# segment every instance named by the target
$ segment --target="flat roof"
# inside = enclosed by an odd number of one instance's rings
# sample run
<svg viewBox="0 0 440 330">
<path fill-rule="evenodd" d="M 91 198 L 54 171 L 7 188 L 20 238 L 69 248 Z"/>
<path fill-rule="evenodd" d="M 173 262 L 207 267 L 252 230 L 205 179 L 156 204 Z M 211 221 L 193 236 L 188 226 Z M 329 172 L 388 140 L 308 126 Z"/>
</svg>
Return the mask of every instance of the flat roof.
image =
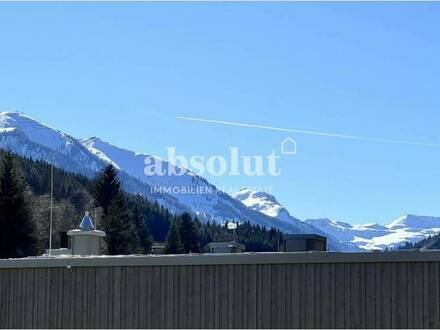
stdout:
<svg viewBox="0 0 440 330">
<path fill-rule="evenodd" d="M 289 235 L 284 235 L 284 239 L 288 240 L 292 240 L 309 239 L 316 239 L 326 241 L 327 239 L 327 237 L 316 234 L 287 234 Z"/>
<path fill-rule="evenodd" d="M 70 256 L 34 257 L 18 259 L 0 259 L 0 268 L 30 268 L 53 267 L 95 267 L 104 266 L 108 267 L 117 266 L 156 266 L 179 265 L 213 265 L 236 264 L 282 264 L 327 263 L 353 263 L 360 262 L 365 263 L 376 262 L 440 262 L 440 250 L 418 251 L 406 251 L 378 252 L 362 252 L 352 253 L 330 252 L 276 252 L 228 254 L 202 254 L 180 255 L 131 255 L 125 256 L 92 256 L 86 257 Z"/>
</svg>

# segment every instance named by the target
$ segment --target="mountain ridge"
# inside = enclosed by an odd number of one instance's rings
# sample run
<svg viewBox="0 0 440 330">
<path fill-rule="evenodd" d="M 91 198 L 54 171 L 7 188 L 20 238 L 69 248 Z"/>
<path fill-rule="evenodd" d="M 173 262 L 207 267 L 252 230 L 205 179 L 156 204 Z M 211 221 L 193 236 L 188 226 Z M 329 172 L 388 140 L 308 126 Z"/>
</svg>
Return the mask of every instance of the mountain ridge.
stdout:
<svg viewBox="0 0 440 330">
<path fill-rule="evenodd" d="M 355 251 L 395 247 L 406 242 L 414 242 L 439 233 L 440 223 L 436 217 L 405 215 L 384 226 L 378 224 L 352 225 L 347 223 L 325 219 L 310 219 L 302 221 L 294 217 L 272 195 L 261 192 L 253 192 L 242 190 L 235 198 L 218 189 L 206 179 L 195 174 L 188 170 L 181 176 L 171 175 L 144 175 L 145 161 L 155 161 L 166 169 L 175 166 L 168 162 L 155 157 L 147 153 L 138 153 L 116 146 L 97 137 L 77 139 L 61 131 L 40 123 L 19 112 L 1 112 L 0 117 L 0 147 L 7 149 L 26 157 L 46 161 L 68 171 L 92 177 L 107 164 L 111 164 L 118 168 L 124 188 L 127 192 L 141 195 L 155 201 L 174 212 L 189 211 L 203 221 L 222 223 L 228 220 L 257 224 L 268 228 L 273 227 L 287 233 L 315 233 L 328 236 L 329 245 L 331 249 L 342 251 Z M 173 192 L 175 187 L 202 188 L 210 192 L 205 194 Z M 156 191 L 155 187 L 163 187 L 165 191 Z"/>
<path fill-rule="evenodd" d="M 248 222 L 270 228 L 273 227 L 287 233 L 302 233 L 301 229 L 294 224 L 284 223 L 273 223 L 273 219 L 263 214 L 249 209 L 227 194 L 219 190 L 205 179 L 188 171 L 182 176 L 144 176 L 143 169 L 145 165 L 145 157 L 154 157 L 148 154 L 135 153 L 113 145 L 98 138 L 78 140 L 60 131 L 40 123 L 21 113 L 15 112 L 1 112 L 0 117 L 0 146 L 23 156 L 35 159 L 48 161 L 56 166 L 72 172 L 80 173 L 90 177 L 106 165 L 111 163 L 120 169 L 120 174 L 124 189 L 131 193 L 139 193 L 146 197 L 157 201 L 174 212 L 189 211 L 205 221 L 213 221 L 222 223 L 228 220 L 237 220 L 243 222 Z M 152 191 L 153 187 L 159 185 L 169 188 L 177 186 L 202 187 L 208 188 L 213 193 L 205 194 L 184 194 L 161 192 L 157 193 Z M 154 158 L 168 167 L 172 165 L 167 162 Z"/>
</svg>

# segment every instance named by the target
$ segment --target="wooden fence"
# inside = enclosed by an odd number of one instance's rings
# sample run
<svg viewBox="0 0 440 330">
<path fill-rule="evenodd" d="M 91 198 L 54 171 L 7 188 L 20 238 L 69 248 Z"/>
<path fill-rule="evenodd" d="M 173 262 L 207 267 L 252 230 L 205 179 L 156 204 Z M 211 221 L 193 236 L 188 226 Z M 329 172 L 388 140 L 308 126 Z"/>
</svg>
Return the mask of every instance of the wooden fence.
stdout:
<svg viewBox="0 0 440 330">
<path fill-rule="evenodd" d="M 390 252 L 386 253 L 304 253 L 224 255 L 115 257 L 9 260 L 0 260 L 0 327 L 5 328 L 440 328 L 439 272 L 440 252 Z"/>
</svg>

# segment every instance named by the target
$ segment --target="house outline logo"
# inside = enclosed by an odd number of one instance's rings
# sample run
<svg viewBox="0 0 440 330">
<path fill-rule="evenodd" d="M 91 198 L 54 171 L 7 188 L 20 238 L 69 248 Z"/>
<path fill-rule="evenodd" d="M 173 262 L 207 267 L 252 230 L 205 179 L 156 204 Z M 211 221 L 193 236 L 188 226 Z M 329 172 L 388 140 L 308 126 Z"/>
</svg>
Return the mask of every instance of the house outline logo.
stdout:
<svg viewBox="0 0 440 330">
<path fill-rule="evenodd" d="M 281 144 L 281 154 L 286 155 L 293 155 L 297 153 L 297 145 L 296 141 L 292 138 L 290 137 L 288 137 L 282 141 Z"/>
</svg>

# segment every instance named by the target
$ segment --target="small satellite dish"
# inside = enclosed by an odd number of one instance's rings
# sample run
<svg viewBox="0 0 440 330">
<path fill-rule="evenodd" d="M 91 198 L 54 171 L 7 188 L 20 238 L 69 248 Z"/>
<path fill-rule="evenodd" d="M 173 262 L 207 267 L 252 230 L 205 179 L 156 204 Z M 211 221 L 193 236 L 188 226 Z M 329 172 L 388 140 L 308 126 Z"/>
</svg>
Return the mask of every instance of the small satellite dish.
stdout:
<svg viewBox="0 0 440 330">
<path fill-rule="evenodd" d="M 234 230 L 237 229 L 237 224 L 232 222 L 228 222 L 227 224 L 227 228 L 230 230 Z"/>
</svg>

